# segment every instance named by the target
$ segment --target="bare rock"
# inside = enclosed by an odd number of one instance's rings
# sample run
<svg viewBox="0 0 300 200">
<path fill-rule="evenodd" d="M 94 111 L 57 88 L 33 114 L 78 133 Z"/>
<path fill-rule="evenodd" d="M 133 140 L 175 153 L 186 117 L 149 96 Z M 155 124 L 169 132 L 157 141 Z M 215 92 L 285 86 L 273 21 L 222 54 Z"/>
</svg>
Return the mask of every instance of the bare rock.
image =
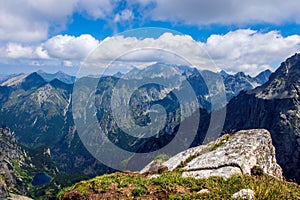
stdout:
<svg viewBox="0 0 300 200">
<path fill-rule="evenodd" d="M 211 192 L 207 189 L 203 189 L 197 192 L 199 194 L 207 193 Z"/>
<path fill-rule="evenodd" d="M 262 129 L 254 129 L 252 130 L 246 130 L 240 131 L 232 135 L 225 135 L 215 141 L 208 144 L 189 149 L 176 155 L 168 160 L 162 163 L 160 167 L 164 167 L 170 171 L 174 170 L 176 168 L 181 168 L 185 171 L 181 174 L 185 177 L 206 178 L 213 176 L 228 178 L 236 174 L 247 174 L 251 175 L 251 169 L 256 168 L 262 169 L 263 172 L 278 178 L 282 178 L 282 168 L 277 164 L 275 154 L 275 149 L 272 144 L 270 133 L 266 130 Z M 142 172 L 146 172 L 150 169 L 147 165 Z"/>
<path fill-rule="evenodd" d="M 254 192 L 253 190 L 249 189 L 243 189 L 238 192 L 233 194 L 232 197 L 234 199 L 243 199 L 250 200 L 254 200 L 255 197 Z"/>
</svg>

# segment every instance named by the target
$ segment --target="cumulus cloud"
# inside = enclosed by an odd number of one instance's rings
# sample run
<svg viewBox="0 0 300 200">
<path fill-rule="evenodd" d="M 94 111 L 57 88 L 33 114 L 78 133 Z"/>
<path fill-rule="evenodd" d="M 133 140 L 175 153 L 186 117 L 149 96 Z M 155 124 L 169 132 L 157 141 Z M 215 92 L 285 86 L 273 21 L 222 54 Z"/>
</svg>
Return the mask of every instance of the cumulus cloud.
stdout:
<svg viewBox="0 0 300 200">
<path fill-rule="evenodd" d="M 99 48 L 90 56 L 89 61 L 97 63 L 97 66 L 105 66 L 112 61 L 116 59 L 126 65 L 138 62 L 150 62 L 154 61 L 163 62 L 174 62 L 171 64 L 180 64 L 180 59 L 175 59 L 180 57 L 184 58 L 191 64 L 199 69 L 208 69 L 214 71 L 224 69 L 230 72 L 236 72 L 243 71 L 254 76 L 259 72 L 268 68 L 273 70 L 284 60 L 289 56 L 300 50 L 300 36 L 295 35 L 284 37 L 277 31 L 272 31 L 264 33 L 248 29 L 235 30 L 224 35 L 211 35 L 205 43 L 194 41 L 191 37 L 183 35 L 174 35 L 170 33 L 166 33 L 156 39 L 150 38 L 142 39 L 138 39 L 134 37 L 125 38 L 122 36 L 117 36 L 112 38 L 108 38 L 101 43 Z M 171 52 L 162 56 L 162 51 Z M 173 57 L 169 55 L 175 55 Z"/>
<path fill-rule="evenodd" d="M 89 53 L 95 49 L 99 45 L 99 41 L 92 36 L 87 34 L 84 34 L 77 37 L 73 36 L 65 35 L 58 35 L 54 37 L 49 39 L 44 43 L 35 46 L 31 45 L 23 45 L 20 43 L 10 43 L 4 48 L 0 48 L 0 57 L 4 58 L 17 59 L 23 59 L 23 58 L 27 59 L 50 60 L 60 60 L 65 61 L 65 66 L 70 66 L 71 60 L 78 61 L 83 59 L 88 56 Z"/>
<path fill-rule="evenodd" d="M 94 51 L 88 59 L 89 61 L 103 63 L 100 65 L 104 66 L 112 61 L 117 59 L 126 63 L 143 62 L 151 62 L 155 61 L 162 62 L 174 62 L 170 64 L 175 64 L 179 62 L 179 56 L 183 60 L 187 60 L 192 64 L 196 64 L 200 67 L 205 67 L 205 64 L 209 62 L 208 58 L 205 54 L 204 48 L 200 48 L 202 44 L 195 41 L 189 36 L 185 35 L 174 35 L 171 33 L 165 33 L 156 39 L 152 38 L 138 39 L 135 37 L 130 37 L 116 36 L 111 38 L 107 38 L 101 42 L 100 46 Z"/>
<path fill-rule="evenodd" d="M 88 34 L 84 34 L 77 37 L 66 35 L 58 35 L 52 38 L 51 38 L 43 44 L 43 49 L 47 52 L 49 56 L 53 58 L 71 60 L 71 59 L 80 60 L 84 58 L 93 50 L 99 45 L 99 41 L 97 40 L 92 36 Z"/>
<path fill-rule="evenodd" d="M 1 7 L 0 8 L 0 41 L 21 42 L 27 42 L 40 41 L 48 37 L 48 30 L 50 26 L 63 26 L 66 21 L 67 17 L 72 13 L 74 5 L 74 0 L 58 1 L 60 0 L 47 0 L 43 1 L 27 0 L 12 1 L 0 0 Z M 52 11 L 55 9 L 55 12 Z"/>
<path fill-rule="evenodd" d="M 279 32 L 275 31 L 264 33 L 248 29 L 243 29 L 241 30 L 233 31 L 223 35 L 211 35 L 207 40 L 205 46 L 212 58 L 219 67 L 219 68 L 234 72 L 243 71 L 251 74 L 255 74 L 264 69 L 278 67 L 271 65 L 278 64 L 289 56 L 300 50 L 300 35 L 292 35 L 284 38 Z"/>
<path fill-rule="evenodd" d="M 248 1 L 232 0 L 212 0 L 208 1 L 204 0 L 191 0 L 187 1 L 177 0 L 166 0 L 162 1 L 156 0 L 147 0 L 146 2 L 149 4 L 155 5 L 148 16 L 153 19 L 158 20 L 178 22 L 178 21 L 186 23 L 199 25 L 220 24 L 248 24 L 260 22 L 261 23 L 268 23 L 279 24 L 283 22 L 300 22 L 299 12 L 300 12 L 299 2 L 294 0 L 288 0 L 284 1 L 278 0 L 267 0 L 263 1 L 257 0 Z M 140 4 L 143 0 L 134 0 Z"/>
<path fill-rule="evenodd" d="M 82 13 L 95 19 L 109 19 L 114 17 L 113 10 L 115 4 L 115 0 L 44 0 L 40 1 L 36 0 L 0 0 L 0 41 L 20 42 L 24 43 L 37 42 L 47 39 L 49 29 L 63 29 L 73 13 Z"/>
<path fill-rule="evenodd" d="M 58 35 L 37 46 L 25 46 L 18 43 L 11 43 L 4 49 L 0 49 L 2 56 L 10 59 L 26 58 L 42 60 L 57 60 L 62 62 L 64 66 L 71 66 L 77 62 L 84 61 L 83 64 L 94 64 L 98 67 L 106 67 L 110 62 L 114 61 L 118 68 L 132 66 L 140 66 L 157 61 L 175 64 L 182 64 L 186 61 L 195 67 L 202 69 L 209 69 L 215 71 L 223 69 L 229 72 L 234 72 L 243 71 L 249 74 L 254 75 L 263 70 L 268 68 L 273 70 L 285 59 L 296 52 L 300 51 L 300 35 L 293 35 L 285 37 L 276 31 L 271 31 L 265 33 L 249 29 L 240 29 L 223 35 L 211 35 L 206 42 L 199 42 L 186 35 L 174 35 L 171 33 L 165 33 L 157 38 L 149 38 L 139 39 L 135 37 L 125 37 L 120 35 L 107 38 L 100 42 L 90 35 L 82 35 L 77 37 L 68 35 Z"/>
<path fill-rule="evenodd" d="M 34 55 L 34 50 L 30 47 L 23 47 L 22 45 L 14 43 L 11 43 L 7 45 L 6 54 L 8 58 L 32 58 Z"/>
</svg>

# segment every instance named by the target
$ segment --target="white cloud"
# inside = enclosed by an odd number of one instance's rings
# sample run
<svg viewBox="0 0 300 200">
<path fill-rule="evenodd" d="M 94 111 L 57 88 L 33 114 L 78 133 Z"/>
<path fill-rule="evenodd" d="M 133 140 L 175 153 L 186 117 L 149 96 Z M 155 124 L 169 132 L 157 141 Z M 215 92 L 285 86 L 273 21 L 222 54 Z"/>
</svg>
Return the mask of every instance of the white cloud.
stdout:
<svg viewBox="0 0 300 200">
<path fill-rule="evenodd" d="M 267 0 L 263 1 L 257 0 L 248 1 L 232 0 L 209 0 L 211 1 L 203 0 L 191 0 L 187 1 L 177 0 L 166 0 L 162 1 L 156 0 L 147 0 L 148 5 L 149 4 L 155 5 L 151 12 L 143 13 L 149 17 L 158 20 L 178 22 L 178 21 L 190 24 L 202 25 L 217 24 L 243 24 L 258 23 L 256 22 L 279 24 L 283 22 L 300 22 L 300 17 L 299 13 L 300 11 L 299 2 L 295 0 L 288 0 L 284 1 L 278 0 Z M 137 2 L 141 2 L 141 0 L 134 0 Z"/>
<path fill-rule="evenodd" d="M 34 46 L 25 46 L 18 43 L 11 43 L 5 48 L 0 48 L 1 57 L 13 59 L 28 58 L 32 60 L 54 60 L 61 61 L 64 66 L 73 66 L 74 64 L 84 60 L 85 64 L 93 63 L 98 67 L 105 67 L 111 62 L 117 59 L 118 68 L 126 66 L 137 65 L 144 65 L 155 61 L 176 64 L 184 62 L 181 58 L 185 59 L 194 66 L 200 69 L 209 69 L 215 71 L 222 69 L 232 72 L 244 71 L 249 74 L 254 75 L 263 70 L 270 68 L 274 70 L 278 65 L 288 57 L 296 52 L 300 51 L 300 35 L 293 35 L 285 37 L 276 31 L 272 31 L 264 33 L 248 29 L 241 29 L 222 35 L 211 35 L 205 43 L 194 41 L 190 36 L 182 35 L 174 35 L 170 33 L 166 33 L 156 39 L 152 38 L 138 39 L 134 37 L 125 37 L 121 36 L 109 37 L 100 42 L 90 35 L 82 35 L 77 37 L 68 35 L 59 35 L 49 39 L 44 43 Z M 210 57 L 206 56 L 208 51 Z"/>
<path fill-rule="evenodd" d="M 125 62 L 152 62 L 154 58 L 158 61 L 165 62 L 169 62 L 172 60 L 168 57 L 160 56 L 165 53 L 162 52 L 170 52 L 168 53 L 172 58 L 180 56 L 187 60 L 202 66 L 204 67 L 203 63 L 207 63 L 205 56 L 205 51 L 201 48 L 201 44 L 193 40 L 190 36 L 182 35 L 174 35 L 170 33 L 166 33 L 156 39 L 152 38 L 138 39 L 134 37 L 127 37 L 119 36 L 108 38 L 101 42 L 100 46 L 92 54 L 89 59 L 94 60 L 99 62 L 108 63 L 116 59 L 122 60 Z M 177 60 L 172 62 L 176 62 Z M 118 57 L 123 56 L 120 58 Z"/>
<path fill-rule="evenodd" d="M 266 68 L 266 65 L 272 66 L 275 63 L 279 63 L 284 60 L 289 56 L 300 50 L 300 35 L 295 35 L 284 37 L 277 31 L 273 31 L 265 33 L 261 33 L 253 30 L 244 29 L 231 32 L 224 35 L 211 35 L 207 40 L 205 46 L 213 59 L 220 68 L 230 71 L 243 71 L 251 74 L 255 74 Z"/>
<path fill-rule="evenodd" d="M 4 48 L 3 46 L 0 50 L 0 58 L 17 59 L 29 59 L 33 60 L 36 59 L 38 63 L 41 60 L 54 60 L 63 61 L 65 66 L 70 66 L 71 61 L 79 61 L 85 58 L 92 51 L 99 45 L 99 41 L 90 35 L 84 34 L 77 37 L 73 36 L 65 35 L 59 35 L 49 39 L 44 43 L 35 46 L 31 45 L 23 45 L 20 43 L 10 43 Z M 36 62 L 32 61 L 34 63 Z"/>
<path fill-rule="evenodd" d="M 114 22 L 119 22 L 131 20 L 134 18 L 134 15 L 132 11 L 127 9 L 124 10 L 120 13 L 118 13 L 115 15 Z"/>
<path fill-rule="evenodd" d="M 32 42 L 39 42 L 47 39 L 49 28 L 59 30 L 63 29 L 70 18 L 75 12 L 84 13 L 88 16 L 92 17 L 95 19 L 108 19 L 113 18 L 114 0 L 8 0 L 0 0 L 0 41 L 29 43 Z"/>
<path fill-rule="evenodd" d="M 113 10 L 116 5 L 117 5 L 118 1 L 119 0 L 78 0 L 78 4 L 76 8 L 79 12 L 82 12 L 87 13 L 87 14 L 95 19 L 109 19 L 113 14 Z"/>
<path fill-rule="evenodd" d="M 9 43 L 7 46 L 6 51 L 6 56 L 9 58 L 33 58 L 34 56 L 34 51 L 32 47 L 24 47 L 20 44 L 13 43 Z"/>
<path fill-rule="evenodd" d="M 72 67 L 73 65 L 72 61 L 66 60 L 67 61 L 63 61 L 63 65 L 67 67 Z"/>
<path fill-rule="evenodd" d="M 42 45 L 44 50 L 45 50 L 50 57 L 60 59 L 68 60 L 72 59 L 76 60 L 80 60 L 84 58 L 93 50 L 99 45 L 99 41 L 90 35 L 86 34 L 84 34 L 77 37 L 66 35 L 59 35 L 52 38 L 51 38 Z"/>
<path fill-rule="evenodd" d="M 41 1 L 31 0 L 17 0 L 19 1 L 11 0 L 13 1 L 0 0 L 1 7 L 0 8 L 0 41 L 21 42 L 31 42 L 45 40 L 48 36 L 48 30 L 50 26 L 57 27 L 64 26 L 67 20 L 67 17 L 72 14 L 74 6 L 77 3 L 73 0 L 67 0 L 63 1 L 55 0 L 45 0 Z"/>
<path fill-rule="evenodd" d="M 200 69 L 209 69 L 213 71 L 224 69 L 230 72 L 236 72 L 243 71 L 249 74 L 254 75 L 268 68 L 274 70 L 280 63 L 293 54 L 300 51 L 300 36 L 298 35 L 283 37 L 279 32 L 275 31 L 264 33 L 248 29 L 235 30 L 224 35 L 211 35 L 205 43 L 197 42 L 188 36 L 178 35 L 174 35 L 167 33 L 156 39 L 151 38 L 139 39 L 133 37 L 127 38 L 120 36 L 108 38 L 101 43 L 99 48 L 94 52 L 88 60 L 92 63 L 97 63 L 96 66 L 105 66 L 116 59 L 126 65 L 136 63 L 157 61 L 162 62 L 172 62 L 175 64 L 180 62 L 177 56 L 181 56 L 189 62 Z M 170 55 L 162 54 L 161 50 L 171 53 Z M 209 54 L 210 58 L 206 55 L 206 49 Z M 172 58 L 172 51 L 174 53 Z"/>
</svg>

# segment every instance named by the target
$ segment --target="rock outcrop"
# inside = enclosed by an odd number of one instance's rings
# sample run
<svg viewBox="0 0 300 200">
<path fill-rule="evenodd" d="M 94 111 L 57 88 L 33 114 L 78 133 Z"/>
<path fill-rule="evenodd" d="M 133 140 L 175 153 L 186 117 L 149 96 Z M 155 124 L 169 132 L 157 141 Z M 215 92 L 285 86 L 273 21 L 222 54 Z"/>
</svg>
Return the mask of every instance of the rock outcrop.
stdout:
<svg viewBox="0 0 300 200">
<path fill-rule="evenodd" d="M 23 180 L 19 175 L 16 169 L 20 167 L 25 161 L 26 153 L 15 141 L 14 134 L 9 128 L 4 127 L 0 129 L 0 171 L 1 175 L 0 180 L 0 199 L 9 197 L 9 192 L 16 190 L 23 194 L 27 192 L 25 185 L 20 184 Z"/>
<path fill-rule="evenodd" d="M 235 174 L 251 174 L 251 169 L 255 168 L 261 168 L 263 172 L 278 178 L 282 179 L 282 172 L 281 167 L 276 163 L 275 149 L 272 144 L 270 133 L 266 130 L 260 129 L 255 129 L 251 130 L 246 130 L 240 131 L 232 135 L 227 134 L 215 141 L 208 144 L 192 148 L 180 153 L 161 164 L 160 168 L 162 169 L 167 168 L 170 172 L 176 168 L 181 168 L 185 171 L 181 174 L 185 177 L 206 178 L 213 176 L 218 176 L 228 178 Z M 151 166 L 153 165 L 153 161 L 143 169 L 140 173 L 150 172 Z"/>
</svg>

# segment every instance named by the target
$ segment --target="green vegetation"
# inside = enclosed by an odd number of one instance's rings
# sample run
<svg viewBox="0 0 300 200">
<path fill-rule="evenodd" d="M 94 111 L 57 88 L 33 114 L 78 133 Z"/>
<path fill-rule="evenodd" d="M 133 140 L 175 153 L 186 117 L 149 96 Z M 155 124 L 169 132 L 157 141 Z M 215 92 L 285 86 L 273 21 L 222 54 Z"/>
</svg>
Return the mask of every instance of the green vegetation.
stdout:
<svg viewBox="0 0 300 200">
<path fill-rule="evenodd" d="M 256 199 L 300 199 L 300 187 L 293 183 L 286 182 L 264 174 L 260 176 L 253 176 L 245 175 L 241 176 L 237 175 L 226 180 L 220 177 L 213 177 L 206 179 L 183 178 L 179 172 L 166 172 L 155 178 L 151 178 L 137 174 L 129 173 L 116 173 L 108 175 L 103 175 L 87 181 L 83 181 L 60 191 L 57 196 L 58 199 L 63 199 L 69 196 L 76 197 L 79 199 L 88 199 L 92 196 L 100 199 L 115 198 L 126 198 L 149 199 L 153 198 L 172 199 L 230 199 L 232 195 L 242 189 L 252 189 L 255 193 Z M 197 192 L 203 189 L 207 189 L 211 192 L 201 194 Z"/>
<path fill-rule="evenodd" d="M 215 150 L 226 142 L 230 138 L 230 134 L 226 134 L 224 135 L 215 142 L 214 142 L 210 144 L 209 143 L 208 151 L 213 151 Z"/>
</svg>

